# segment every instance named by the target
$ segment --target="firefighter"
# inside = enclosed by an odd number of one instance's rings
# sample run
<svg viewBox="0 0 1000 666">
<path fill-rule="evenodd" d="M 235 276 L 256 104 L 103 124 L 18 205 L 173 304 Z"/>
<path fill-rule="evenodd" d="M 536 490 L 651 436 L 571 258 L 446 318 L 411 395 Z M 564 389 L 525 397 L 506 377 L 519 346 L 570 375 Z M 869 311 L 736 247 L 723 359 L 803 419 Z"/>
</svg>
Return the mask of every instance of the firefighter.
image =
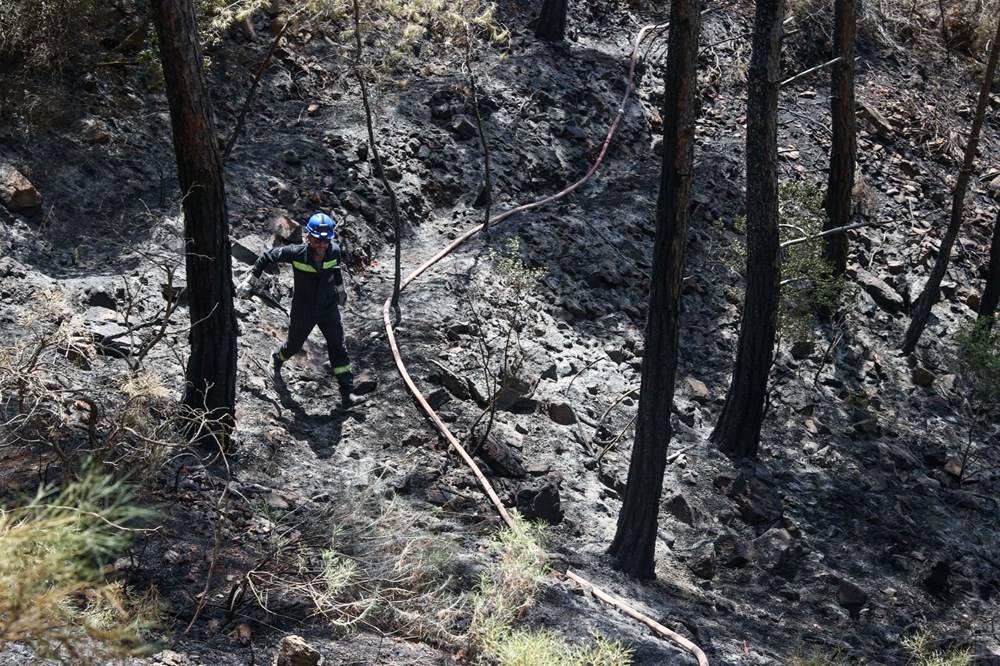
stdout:
<svg viewBox="0 0 1000 666">
<path fill-rule="evenodd" d="M 300 351 L 310 332 L 318 326 L 326 339 L 332 372 L 338 383 L 342 407 L 347 408 L 355 404 L 352 367 L 346 350 L 343 326 L 339 308 L 346 304 L 347 295 L 341 269 L 341 249 L 335 241 L 335 222 L 328 214 L 318 212 L 310 217 L 305 228 L 306 243 L 273 248 L 260 255 L 250 272 L 237 288 L 237 297 L 244 298 L 251 296 L 258 287 L 261 274 L 269 266 L 276 263 L 288 263 L 292 265 L 294 278 L 289 330 L 285 342 L 271 354 L 275 373 L 279 374 L 283 364 Z"/>
</svg>

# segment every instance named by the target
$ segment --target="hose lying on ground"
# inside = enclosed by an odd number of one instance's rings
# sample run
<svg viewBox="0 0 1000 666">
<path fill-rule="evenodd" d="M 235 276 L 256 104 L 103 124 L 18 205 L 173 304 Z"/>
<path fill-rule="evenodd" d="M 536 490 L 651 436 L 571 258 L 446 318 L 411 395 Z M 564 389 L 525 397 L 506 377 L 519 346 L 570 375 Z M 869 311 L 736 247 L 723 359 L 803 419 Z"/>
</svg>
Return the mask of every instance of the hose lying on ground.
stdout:
<svg viewBox="0 0 1000 666">
<path fill-rule="evenodd" d="M 391 317 L 392 301 L 391 295 L 385 302 L 383 308 L 383 317 L 388 338 L 397 367 L 405 384 L 434 424 L 472 471 L 496 508 L 498 513 L 508 526 L 513 526 L 513 521 L 491 485 L 473 459 L 429 404 L 410 376 L 402 359 L 394 333 Z M 644 27 L 637 36 L 630 61 L 629 76 L 625 94 L 595 162 L 583 177 L 565 189 L 553 195 L 507 210 L 492 220 L 494 225 L 520 212 L 524 212 L 563 198 L 576 189 L 595 174 L 607 152 L 610 142 L 620 123 L 628 100 L 634 89 L 634 78 L 640 44 L 649 31 L 666 28 L 665 24 Z M 708 666 L 708 661 L 703 651 L 695 644 L 651 619 L 625 603 L 603 592 L 575 573 L 567 571 L 565 576 L 576 583 L 602 601 L 615 607 L 648 626 L 662 636 L 674 642 L 690 652 L 697 658 L 699 666 Z M 403 289 L 425 271 L 481 230 L 484 225 L 480 224 L 465 232 L 431 258 L 421 265 L 401 282 L 399 290 Z"/>
</svg>

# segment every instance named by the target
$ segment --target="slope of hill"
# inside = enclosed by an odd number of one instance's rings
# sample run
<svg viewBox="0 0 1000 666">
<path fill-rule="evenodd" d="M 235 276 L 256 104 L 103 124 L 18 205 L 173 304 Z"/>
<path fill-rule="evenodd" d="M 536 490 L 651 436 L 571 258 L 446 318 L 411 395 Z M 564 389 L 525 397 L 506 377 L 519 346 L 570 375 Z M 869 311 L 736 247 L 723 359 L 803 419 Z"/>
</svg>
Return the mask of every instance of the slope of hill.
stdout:
<svg viewBox="0 0 1000 666">
<path fill-rule="evenodd" d="M 485 378 L 505 364 L 513 378 L 479 459 L 503 503 L 551 522 L 547 543 L 556 572 L 572 569 L 702 647 L 711 664 L 912 663 L 903 639 L 926 633 L 943 649 L 969 648 L 981 664 L 999 663 L 996 412 L 980 411 L 958 366 L 954 333 L 975 312 L 996 212 L 1000 98 L 993 96 L 961 239 L 943 293 L 916 355 L 898 354 L 910 304 L 934 262 L 978 87 L 970 57 L 887 44 L 865 24 L 859 47 L 859 215 L 873 224 L 853 233 L 849 274 L 856 285 L 837 328 L 818 328 L 815 341 L 783 339 L 776 353 L 760 460 L 729 461 L 707 442 L 728 386 L 739 323 L 741 277 L 735 271 L 744 180 L 745 74 L 752 7 L 709 6 L 704 17 L 695 195 L 685 286 L 681 360 L 654 582 L 637 583 L 613 571 L 604 552 L 614 533 L 633 432 L 659 171 L 658 140 L 666 34 L 655 30 L 642 43 L 639 79 L 597 174 L 568 196 L 507 220 L 462 245 L 404 290 L 396 334 L 406 366 L 450 430 L 465 442 L 483 434 Z M 44 199 L 39 213 L 0 209 L 3 343 L 11 350 L 64 331 L 42 369 L 48 390 L 69 395 L 51 432 L 62 452 L 99 443 L 124 468 L 135 469 L 163 524 L 114 565 L 137 589 L 156 588 L 163 611 L 159 653 L 142 664 L 269 664 L 283 635 L 298 634 L 330 663 L 430 664 L 470 660 L 468 600 L 460 600 L 497 558 L 488 545 L 501 523 L 475 478 L 420 411 L 399 377 L 385 334 L 381 307 L 393 288 L 392 225 L 386 192 L 373 174 L 360 92 L 336 28 L 314 26 L 287 37 L 269 63 L 225 172 L 237 281 L 262 249 L 290 240 L 315 208 L 335 216 L 349 271 L 345 325 L 364 403 L 341 411 L 318 334 L 275 380 L 268 360 L 285 333 L 289 275 L 269 276 L 267 297 L 238 302 L 240 373 L 235 451 L 224 459 L 175 445 L 167 424 L 184 377 L 186 309 L 165 313 L 164 295 L 184 287 L 178 206 L 165 97 L 133 52 L 95 54 L 83 69 L 45 77 L 21 73 L 4 80 L 0 157 L 26 176 Z M 607 2 L 573 5 L 567 42 L 552 45 L 532 37 L 533 4 L 501 3 L 498 19 L 512 30 L 504 50 L 483 47 L 473 61 L 493 175 L 493 214 L 561 191 L 582 177 L 595 161 L 625 93 L 632 42 L 643 25 L 663 22 L 666 14 Z M 375 88 L 375 136 L 404 217 L 403 276 L 482 219 L 483 156 L 461 58 L 429 46 L 403 86 L 386 77 Z M 696 663 L 692 656 L 554 574 L 519 625 L 585 644 L 594 634 L 619 640 L 634 651 L 634 664 Z M 781 179 L 823 187 L 829 143 L 828 79 L 822 69 L 783 88 L 780 117 Z M 220 133 L 229 137 L 273 33 L 263 12 L 208 52 Z M 5 501 L 60 473 L 65 460 L 41 442 L 9 441 L 5 431 L 0 473 Z M 790 25 L 785 64 L 788 76 L 827 60 L 829 16 L 801 10 Z M 146 443 L 111 441 L 138 368 L 166 390 L 145 389 L 137 422 Z M 515 237 L 523 267 L 537 270 L 537 283 L 524 294 L 506 289 L 493 266 Z M 323 598 L 331 555 L 355 571 L 342 597 Z M 22 649 L 8 645 L 0 664 L 32 663 Z M 505 358 L 503 340 L 515 319 L 519 345 Z M 97 400 L 104 417 L 93 416 L 79 396 Z"/>
</svg>

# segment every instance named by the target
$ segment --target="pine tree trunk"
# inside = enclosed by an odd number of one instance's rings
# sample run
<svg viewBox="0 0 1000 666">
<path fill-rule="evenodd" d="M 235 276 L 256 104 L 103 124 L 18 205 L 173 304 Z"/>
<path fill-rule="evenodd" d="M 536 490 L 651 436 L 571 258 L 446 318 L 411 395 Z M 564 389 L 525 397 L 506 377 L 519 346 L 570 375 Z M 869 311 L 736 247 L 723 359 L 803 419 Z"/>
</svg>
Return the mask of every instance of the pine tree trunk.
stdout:
<svg viewBox="0 0 1000 666">
<path fill-rule="evenodd" d="M 748 86 L 747 119 L 747 266 L 745 303 L 733 376 L 720 417 L 711 437 L 722 452 L 734 457 L 757 456 L 768 380 L 775 342 L 780 283 L 780 264 L 778 222 L 777 109 L 780 75 L 780 49 L 782 40 L 784 0 L 758 0 L 756 12 Z"/>
<path fill-rule="evenodd" d="M 237 332 L 232 300 L 233 295 L 228 217 L 219 152 L 211 105 L 207 91 L 191 0 L 152 0 L 153 15 L 159 39 L 161 59 L 172 127 L 184 216 L 185 260 L 192 326 L 189 333 L 190 351 L 186 373 L 185 405 L 208 419 L 207 428 L 199 427 L 201 436 L 217 437 L 223 444 L 234 422 L 236 384 Z"/>
<path fill-rule="evenodd" d="M 552 41 L 559 41 L 564 39 L 568 8 L 568 0 L 543 0 L 543 3 L 535 34 L 537 38 Z"/>
<path fill-rule="evenodd" d="M 854 50 L 856 31 L 856 0 L 835 0 L 834 54 L 842 59 L 833 65 L 831 88 L 832 142 L 826 202 L 827 219 L 823 230 L 846 227 L 851 221 L 856 152 L 856 121 L 854 79 Z M 835 275 L 842 275 L 846 270 L 849 246 L 846 231 L 828 236 L 825 245 L 825 256 L 832 266 Z"/>
<path fill-rule="evenodd" d="M 991 327 L 1000 302 L 1000 212 L 994 224 L 990 253 L 989 271 L 983 293 L 981 297 L 978 313 L 978 320 L 988 321 Z"/>
<path fill-rule="evenodd" d="M 651 282 L 646 328 L 646 351 L 643 362 L 636 435 L 631 457 L 627 486 L 614 539 L 609 549 L 617 568 L 630 575 L 641 578 L 654 578 L 654 555 L 657 538 L 657 522 L 667 450 L 671 435 L 670 416 L 676 375 L 683 268 L 690 206 L 697 90 L 697 52 L 700 27 L 700 0 L 673 0 L 671 8 L 668 58 L 665 79 L 664 144 Z"/>
</svg>

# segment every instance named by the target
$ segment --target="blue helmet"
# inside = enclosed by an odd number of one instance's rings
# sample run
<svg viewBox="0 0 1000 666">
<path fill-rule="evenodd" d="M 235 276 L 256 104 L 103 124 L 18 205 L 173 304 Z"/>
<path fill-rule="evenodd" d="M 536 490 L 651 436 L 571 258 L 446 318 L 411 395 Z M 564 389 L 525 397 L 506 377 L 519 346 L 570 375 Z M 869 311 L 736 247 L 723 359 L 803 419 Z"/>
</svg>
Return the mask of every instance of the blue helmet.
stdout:
<svg viewBox="0 0 1000 666">
<path fill-rule="evenodd" d="M 319 239 L 328 240 L 332 240 L 335 234 L 335 224 L 332 218 L 326 214 L 317 212 L 310 217 L 306 226 L 306 231 L 308 235 Z"/>
</svg>

